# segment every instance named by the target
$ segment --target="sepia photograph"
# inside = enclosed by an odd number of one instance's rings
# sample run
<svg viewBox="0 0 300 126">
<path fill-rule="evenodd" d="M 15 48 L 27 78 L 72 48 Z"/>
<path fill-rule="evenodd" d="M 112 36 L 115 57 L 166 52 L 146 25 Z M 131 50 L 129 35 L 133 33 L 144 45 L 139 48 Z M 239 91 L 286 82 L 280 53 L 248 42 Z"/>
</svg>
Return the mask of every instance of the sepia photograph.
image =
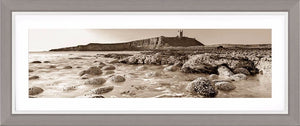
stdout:
<svg viewBox="0 0 300 126">
<path fill-rule="evenodd" d="M 29 29 L 29 98 L 272 98 L 272 29 Z"/>
</svg>

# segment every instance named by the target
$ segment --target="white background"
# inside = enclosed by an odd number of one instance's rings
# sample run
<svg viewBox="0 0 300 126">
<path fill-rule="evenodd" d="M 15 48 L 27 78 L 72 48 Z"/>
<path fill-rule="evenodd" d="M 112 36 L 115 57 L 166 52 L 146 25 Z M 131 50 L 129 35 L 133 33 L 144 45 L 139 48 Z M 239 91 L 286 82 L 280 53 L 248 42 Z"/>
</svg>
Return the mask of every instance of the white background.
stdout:
<svg viewBox="0 0 300 126">
<path fill-rule="evenodd" d="M 68 13 L 58 12 L 13 12 L 13 76 L 13 105 L 12 110 L 13 114 L 117 114 L 211 114 L 287 114 L 288 107 L 287 86 L 288 88 L 287 73 L 287 49 L 288 45 L 287 36 L 287 12 L 270 12 L 266 13 L 252 12 L 228 12 L 224 13 L 218 12 L 126 12 L 72 12 Z M 28 33 L 29 29 L 115 29 L 153 29 L 157 28 L 161 29 L 165 28 L 186 29 L 254 29 L 265 28 L 272 29 L 272 98 L 158 98 L 106 98 L 102 99 L 80 98 L 28 98 Z"/>
</svg>

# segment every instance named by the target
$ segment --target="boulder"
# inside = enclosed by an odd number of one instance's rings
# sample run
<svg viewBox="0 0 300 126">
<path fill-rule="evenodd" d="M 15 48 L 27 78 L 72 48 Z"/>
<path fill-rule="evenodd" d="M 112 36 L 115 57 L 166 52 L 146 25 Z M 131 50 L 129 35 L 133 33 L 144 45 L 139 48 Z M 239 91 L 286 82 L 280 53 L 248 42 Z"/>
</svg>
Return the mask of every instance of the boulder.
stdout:
<svg viewBox="0 0 300 126">
<path fill-rule="evenodd" d="M 43 63 L 40 61 L 33 61 L 30 63 Z"/>
<path fill-rule="evenodd" d="M 33 87 L 29 88 L 29 95 L 36 95 L 42 93 L 44 90 L 42 88 L 38 87 Z"/>
<path fill-rule="evenodd" d="M 102 85 L 107 81 L 103 78 L 93 78 L 95 79 L 91 79 L 85 82 L 84 84 L 87 85 Z"/>
<path fill-rule="evenodd" d="M 173 72 L 177 70 L 177 67 L 172 65 L 173 66 L 169 66 L 163 69 L 166 71 L 170 71 Z"/>
<path fill-rule="evenodd" d="M 111 65 L 107 66 L 105 66 L 101 69 L 104 70 L 115 70 L 117 68 L 115 66 Z"/>
<path fill-rule="evenodd" d="M 91 67 L 86 70 L 85 69 L 85 74 L 96 75 L 101 75 L 102 73 L 102 72 L 101 68 L 93 66 L 94 67 Z"/>
<path fill-rule="evenodd" d="M 113 70 L 109 70 L 105 72 L 105 75 L 107 75 L 115 73 Z"/>
<path fill-rule="evenodd" d="M 250 72 L 245 68 L 236 68 L 236 70 L 235 68 L 233 72 L 236 74 L 241 73 L 246 75 L 250 75 Z"/>
<path fill-rule="evenodd" d="M 233 74 L 230 69 L 225 66 L 220 66 L 218 69 L 219 77 L 224 78 L 228 78 L 233 75 Z"/>
<path fill-rule="evenodd" d="M 248 61 L 246 57 L 237 57 L 236 54 L 212 54 L 204 53 L 206 54 L 202 54 L 189 56 L 189 60 L 184 63 L 182 68 L 183 72 L 195 72 L 202 73 L 204 72 L 212 74 L 216 74 L 217 72 L 218 71 L 213 71 L 213 68 L 216 68 L 216 70 L 218 66 L 226 66 L 231 69 L 241 68 L 245 68 L 253 75 L 258 72 L 254 65 L 254 62 L 249 60 Z M 203 68 L 208 67 L 209 67 L 210 71 L 206 71 L 208 70 Z M 197 69 L 202 68 L 199 70 Z"/>
<path fill-rule="evenodd" d="M 231 76 L 230 78 L 235 81 L 246 80 L 247 78 L 248 77 L 244 74 L 243 74 L 239 73 L 241 74 L 236 74 Z"/>
<path fill-rule="evenodd" d="M 66 66 L 62 69 L 72 69 L 72 66 Z"/>
<path fill-rule="evenodd" d="M 118 75 L 114 75 L 116 76 L 111 77 L 111 81 L 116 82 L 124 82 L 126 79 L 122 76 Z"/>
<path fill-rule="evenodd" d="M 207 78 L 203 77 L 200 77 L 196 79 L 187 85 L 186 90 L 191 93 L 193 94 L 197 94 L 207 97 L 215 97 L 218 93 L 218 92 L 215 88 L 214 84 L 211 84 L 209 80 Z"/>
<path fill-rule="evenodd" d="M 49 68 L 56 68 L 56 66 L 54 65 L 50 65 Z"/>
<path fill-rule="evenodd" d="M 217 73 L 217 67 L 212 66 L 208 64 L 197 63 L 187 62 L 185 63 L 184 63 L 181 69 L 181 71 L 185 72 L 186 73 L 204 73 L 213 74 Z"/>
<path fill-rule="evenodd" d="M 230 82 L 218 82 L 216 83 L 215 84 L 216 88 L 220 90 L 228 91 L 232 90 L 236 88 L 237 87 Z"/>
<path fill-rule="evenodd" d="M 99 67 L 103 68 L 101 67 L 106 66 L 106 64 L 102 62 L 99 62 Z"/>
<path fill-rule="evenodd" d="M 32 76 L 28 78 L 30 79 L 29 80 L 39 79 L 39 76 Z"/>
<path fill-rule="evenodd" d="M 88 79 L 90 77 L 86 74 L 85 73 L 82 77 L 81 75 L 81 79 Z"/>
<path fill-rule="evenodd" d="M 252 75 L 257 74 L 259 71 L 255 66 L 253 61 L 247 60 L 242 60 L 240 61 L 239 61 L 233 69 L 239 68 L 243 68 L 247 69 L 250 73 Z M 245 74 L 244 72 L 243 74 Z"/>
<path fill-rule="evenodd" d="M 114 86 L 108 86 L 104 87 L 97 88 L 93 90 L 92 89 L 92 93 L 97 94 L 101 94 L 109 92 L 113 90 L 114 88 Z"/>
<path fill-rule="evenodd" d="M 98 67 L 94 66 L 89 68 L 86 70 L 82 70 L 84 71 L 79 72 L 79 76 L 82 76 L 86 74 L 93 75 L 101 75 L 102 73 L 102 71 L 100 67 Z"/>
</svg>

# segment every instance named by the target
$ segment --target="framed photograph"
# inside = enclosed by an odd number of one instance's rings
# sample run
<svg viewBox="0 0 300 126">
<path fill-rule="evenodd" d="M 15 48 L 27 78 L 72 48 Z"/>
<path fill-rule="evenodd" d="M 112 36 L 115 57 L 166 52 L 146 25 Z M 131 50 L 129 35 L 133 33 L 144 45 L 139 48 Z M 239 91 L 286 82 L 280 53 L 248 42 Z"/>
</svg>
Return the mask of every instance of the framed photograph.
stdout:
<svg viewBox="0 0 300 126">
<path fill-rule="evenodd" d="M 153 125 L 289 125 L 299 125 L 299 1 L 273 1 L 247 2 L 242 0 L 238 2 L 232 1 L 190 1 L 182 3 L 184 1 L 141 1 L 137 2 L 123 1 L 100 1 L 94 0 L 83 3 L 75 0 L 65 9 L 63 1 L 54 1 L 42 0 L 26 3 L 27 0 L 21 1 L 9 1 L 3 0 L 0 5 L 4 8 L 1 14 L 1 61 L 1 101 L 1 123 L 5 125 L 35 125 L 37 120 L 43 120 L 40 125 L 103 125 L 138 125 L 142 124 Z M 121 7 L 117 4 L 127 5 Z M 154 6 L 159 4 L 163 6 Z"/>
</svg>

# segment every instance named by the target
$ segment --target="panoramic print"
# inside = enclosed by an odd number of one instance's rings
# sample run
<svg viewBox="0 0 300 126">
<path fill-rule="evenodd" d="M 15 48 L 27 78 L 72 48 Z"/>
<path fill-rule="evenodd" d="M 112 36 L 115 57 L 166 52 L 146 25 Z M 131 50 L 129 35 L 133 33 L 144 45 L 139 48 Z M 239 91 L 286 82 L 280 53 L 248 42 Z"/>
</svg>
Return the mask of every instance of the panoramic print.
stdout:
<svg viewBox="0 0 300 126">
<path fill-rule="evenodd" d="M 29 95 L 30 98 L 272 98 L 272 42 L 271 29 L 30 29 L 29 32 Z"/>
</svg>

